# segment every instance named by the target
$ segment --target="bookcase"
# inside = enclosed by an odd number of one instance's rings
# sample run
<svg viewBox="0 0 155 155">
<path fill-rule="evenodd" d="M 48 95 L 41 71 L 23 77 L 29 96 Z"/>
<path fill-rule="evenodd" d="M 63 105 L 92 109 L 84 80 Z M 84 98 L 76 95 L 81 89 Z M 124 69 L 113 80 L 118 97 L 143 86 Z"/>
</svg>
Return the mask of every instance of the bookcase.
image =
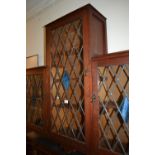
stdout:
<svg viewBox="0 0 155 155">
<path fill-rule="evenodd" d="M 80 151 L 80 152 L 88 155 L 119 154 L 128 154 L 128 112 L 124 111 L 124 100 L 128 100 L 128 83 L 129 79 L 128 68 L 128 51 L 112 54 L 107 54 L 106 18 L 98 12 L 95 8 L 89 4 L 81 8 L 72 12 L 53 22 L 46 25 L 46 66 L 40 70 L 34 71 L 35 75 L 29 70 L 27 70 L 27 108 L 28 113 L 27 118 L 27 126 L 33 130 L 45 135 L 60 145 L 66 151 Z M 125 105 L 128 106 L 128 101 Z"/>
</svg>

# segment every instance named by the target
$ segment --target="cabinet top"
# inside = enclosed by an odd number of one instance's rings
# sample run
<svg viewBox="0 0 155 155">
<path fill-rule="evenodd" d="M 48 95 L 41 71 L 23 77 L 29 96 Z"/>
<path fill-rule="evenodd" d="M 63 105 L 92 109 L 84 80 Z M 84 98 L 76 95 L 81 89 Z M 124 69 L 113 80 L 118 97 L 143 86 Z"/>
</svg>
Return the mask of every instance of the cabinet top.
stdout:
<svg viewBox="0 0 155 155">
<path fill-rule="evenodd" d="M 63 20 L 69 18 L 74 18 L 79 15 L 79 16 L 83 16 L 88 13 L 88 14 L 91 13 L 95 14 L 99 17 L 97 18 L 102 18 L 102 20 L 106 20 L 106 17 L 101 14 L 97 9 L 90 4 L 86 4 L 88 5 L 85 5 L 69 13 L 68 13 L 65 15 L 53 21 L 46 25 L 46 27 L 48 27 L 57 22 L 60 22 L 63 18 Z"/>
</svg>

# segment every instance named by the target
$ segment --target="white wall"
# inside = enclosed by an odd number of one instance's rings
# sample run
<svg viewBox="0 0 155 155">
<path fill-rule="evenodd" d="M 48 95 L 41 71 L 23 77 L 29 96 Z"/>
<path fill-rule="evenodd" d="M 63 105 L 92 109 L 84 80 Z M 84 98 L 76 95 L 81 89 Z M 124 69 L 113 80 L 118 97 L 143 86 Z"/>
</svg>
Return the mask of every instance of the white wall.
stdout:
<svg viewBox="0 0 155 155">
<path fill-rule="evenodd" d="M 108 45 L 108 49 L 109 53 L 129 49 L 129 14 L 129 1 L 127 0 L 60 0 L 62 1 L 57 1 L 52 5 L 47 8 L 32 18 L 27 21 L 27 33 L 26 31 L 27 36 L 26 41 L 27 41 L 26 46 L 27 47 L 26 51 L 26 55 L 29 56 L 34 54 L 38 54 L 39 56 L 39 65 L 44 65 L 44 54 L 45 50 L 44 37 L 44 26 L 49 23 L 55 20 L 76 9 L 88 3 L 92 4 L 93 6 L 107 18 L 107 25 Z"/>
</svg>

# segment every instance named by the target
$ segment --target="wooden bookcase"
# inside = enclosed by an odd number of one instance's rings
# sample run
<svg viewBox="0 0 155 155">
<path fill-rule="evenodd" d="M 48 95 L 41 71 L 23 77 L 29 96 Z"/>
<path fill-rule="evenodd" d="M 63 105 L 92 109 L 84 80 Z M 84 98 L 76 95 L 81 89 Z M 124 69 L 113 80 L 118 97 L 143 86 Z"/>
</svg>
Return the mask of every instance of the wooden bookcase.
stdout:
<svg viewBox="0 0 155 155">
<path fill-rule="evenodd" d="M 38 71 L 33 70 L 35 74 L 40 74 L 40 75 L 33 77 L 32 70 L 27 70 L 27 93 L 28 113 L 34 105 L 29 102 L 34 102 L 33 96 L 29 92 L 32 87 L 28 84 L 31 79 L 36 78 L 40 79 L 42 77 L 43 102 L 42 110 L 35 110 L 41 113 L 41 120 L 37 120 L 33 121 L 33 116 L 30 120 L 28 115 L 27 127 L 31 130 L 35 130 L 40 133 L 46 135 L 62 146 L 67 151 L 79 151 L 88 155 L 107 154 L 128 153 L 128 131 L 123 140 L 119 137 L 120 132 L 118 130 L 113 134 L 112 128 L 109 124 L 109 121 L 113 123 L 113 117 L 118 119 L 118 116 L 121 120 L 121 123 L 117 120 L 121 130 L 128 130 L 128 127 L 121 117 L 121 112 L 117 104 L 118 98 L 125 97 L 124 93 L 128 96 L 128 73 L 128 66 L 125 70 L 122 64 L 127 65 L 128 63 L 128 52 L 114 54 L 108 55 L 107 52 L 106 18 L 90 5 L 87 5 L 51 23 L 46 26 L 46 66 L 41 71 L 36 69 Z M 125 85 L 121 83 L 125 88 L 120 90 L 114 95 L 117 99 L 113 100 L 108 96 L 109 90 L 103 88 L 105 87 L 103 81 L 104 77 L 110 79 L 108 83 L 115 83 L 114 75 L 120 75 L 118 81 L 119 81 L 121 75 L 117 72 L 119 69 L 124 73 Z M 103 72 L 107 66 L 111 66 L 114 71 L 113 75 L 105 75 Z M 114 116 L 111 116 L 112 110 L 111 113 L 105 112 L 107 109 L 104 105 L 108 106 L 111 101 L 110 109 L 115 109 Z M 104 135 L 109 128 L 111 135 L 106 137 L 106 142 L 104 143 Z M 101 89 L 99 90 L 99 83 L 101 83 Z M 37 85 L 36 89 L 41 89 Z M 103 94 L 106 94 L 106 99 Z M 121 138 L 123 131 L 121 131 Z M 118 142 L 120 145 L 116 146 Z"/>
</svg>

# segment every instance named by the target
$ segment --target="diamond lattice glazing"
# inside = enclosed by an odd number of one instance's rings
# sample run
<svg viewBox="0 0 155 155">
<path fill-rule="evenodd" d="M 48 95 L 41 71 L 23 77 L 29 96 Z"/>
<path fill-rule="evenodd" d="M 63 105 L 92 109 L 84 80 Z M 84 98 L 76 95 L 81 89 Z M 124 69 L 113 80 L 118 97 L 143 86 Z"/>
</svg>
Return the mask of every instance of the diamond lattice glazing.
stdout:
<svg viewBox="0 0 155 155">
<path fill-rule="evenodd" d="M 83 54 L 82 28 L 81 20 L 77 20 L 67 24 L 63 26 L 57 28 L 51 31 L 51 49 L 50 53 L 51 57 L 51 70 L 50 74 L 51 84 L 50 86 L 51 90 L 51 131 L 55 133 L 58 133 L 65 136 L 82 141 L 86 140 L 85 139 L 84 128 L 84 114 L 85 116 L 84 109 L 84 85 Z"/>
<path fill-rule="evenodd" d="M 122 154 L 128 154 L 129 137 L 129 133 L 128 129 L 129 125 L 128 123 L 129 109 L 129 68 L 127 64 L 122 64 L 124 65 L 111 65 L 102 67 L 98 67 L 99 82 L 98 83 L 98 92 L 100 105 L 99 124 L 100 146 L 101 147 L 109 149 L 112 151 L 121 153 Z"/>
</svg>

